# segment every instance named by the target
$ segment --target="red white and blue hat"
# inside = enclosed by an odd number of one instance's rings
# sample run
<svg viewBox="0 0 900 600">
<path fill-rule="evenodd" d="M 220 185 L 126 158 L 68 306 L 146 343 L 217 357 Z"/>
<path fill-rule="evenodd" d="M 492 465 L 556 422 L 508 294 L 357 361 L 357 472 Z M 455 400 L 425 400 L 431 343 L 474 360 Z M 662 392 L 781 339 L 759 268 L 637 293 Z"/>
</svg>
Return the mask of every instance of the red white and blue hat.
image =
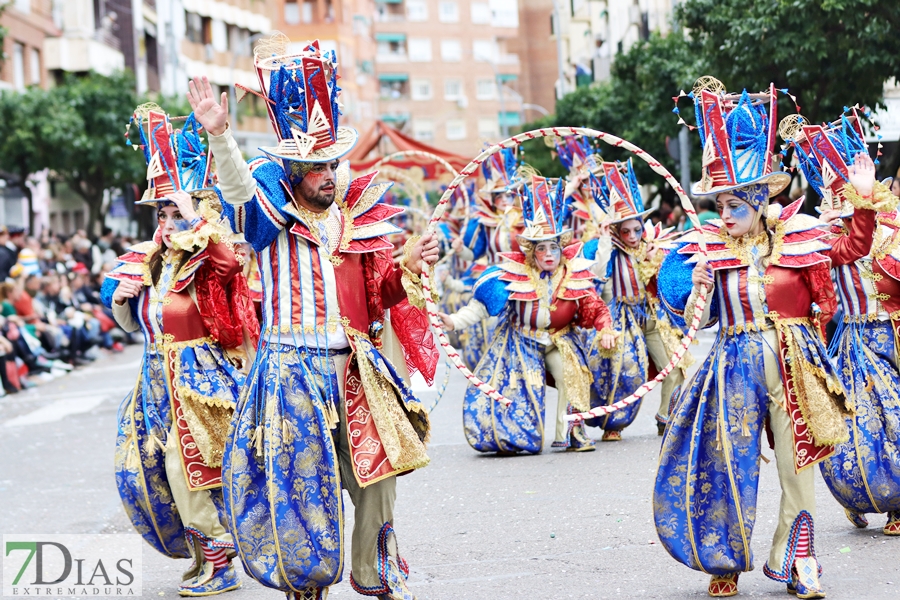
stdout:
<svg viewBox="0 0 900 600">
<path fill-rule="evenodd" d="M 773 170 L 772 162 L 777 124 L 777 91 L 772 84 L 768 91 L 750 95 L 745 89 L 741 94 L 728 94 L 720 82 L 706 77 L 717 85 L 695 89 L 690 95 L 694 102 L 698 130 L 703 144 L 702 179 L 692 187 L 693 194 L 699 196 L 711 196 L 755 185 L 768 185 L 768 198 L 775 196 L 789 185 L 791 178 L 788 173 Z"/>
<path fill-rule="evenodd" d="M 632 219 L 641 219 L 653 211 L 651 209 L 645 210 L 642 194 L 635 174 L 632 158 L 625 162 L 599 162 L 600 172 L 599 178 L 591 174 L 591 188 L 594 199 L 610 223 L 616 224 Z"/>
<path fill-rule="evenodd" d="M 530 184 L 524 185 L 523 206 L 523 216 L 525 224 L 525 230 L 516 237 L 533 243 L 556 239 L 573 230 L 566 227 L 569 207 L 564 197 L 564 187 L 565 183 L 563 179 L 552 180 L 536 175 L 532 175 Z"/>
<path fill-rule="evenodd" d="M 485 183 L 479 190 L 482 195 L 512 192 L 521 187 L 523 180 L 519 173 L 519 164 L 514 149 L 504 148 L 488 157 L 481 165 L 481 170 Z"/>
<path fill-rule="evenodd" d="M 817 211 L 841 210 L 841 217 L 850 217 L 853 213 L 853 207 L 845 197 L 843 187 L 849 180 L 849 166 L 854 163 L 857 155 L 869 152 L 858 111 L 855 107 L 845 112 L 838 120 L 830 124 L 810 125 L 802 118 L 788 117 L 782 123 L 779 130 L 783 138 L 795 149 L 799 162 L 799 166 L 809 183 L 823 199 Z"/>
<path fill-rule="evenodd" d="M 138 204 L 155 206 L 172 203 L 165 197 L 177 191 L 185 191 L 197 199 L 216 197 L 214 176 L 211 170 L 210 156 L 200 136 L 202 128 L 192 114 L 185 118 L 181 129 L 174 129 L 171 118 L 157 104 L 149 103 L 137 107 L 128 125 L 136 124 L 140 133 L 141 147 L 147 164 L 147 188 Z M 130 139 L 126 142 L 132 146 Z"/>
<path fill-rule="evenodd" d="M 237 85 L 243 99 L 246 93 L 252 93 L 264 100 L 268 114 L 278 140 L 277 146 L 259 148 L 273 158 L 302 162 L 328 162 L 342 157 L 354 147 L 358 139 L 357 130 L 347 127 L 338 127 L 341 113 L 338 65 L 335 52 L 321 52 L 318 40 L 306 44 L 300 52 L 289 52 L 290 41 L 283 33 L 275 32 L 272 36 L 257 43 L 254 52 L 254 62 L 262 93 Z"/>
</svg>

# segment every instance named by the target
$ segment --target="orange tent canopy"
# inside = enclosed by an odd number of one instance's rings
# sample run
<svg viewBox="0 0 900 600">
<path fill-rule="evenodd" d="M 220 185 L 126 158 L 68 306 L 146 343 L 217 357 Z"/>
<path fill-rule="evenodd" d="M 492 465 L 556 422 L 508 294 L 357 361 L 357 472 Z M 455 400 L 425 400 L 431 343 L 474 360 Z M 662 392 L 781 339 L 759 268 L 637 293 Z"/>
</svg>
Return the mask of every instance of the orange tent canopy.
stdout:
<svg viewBox="0 0 900 600">
<path fill-rule="evenodd" d="M 414 139 L 404 134 L 379 119 L 369 131 L 361 135 L 357 144 L 344 158 L 350 161 L 352 167 L 355 171 L 364 172 L 369 170 L 383 157 L 366 158 L 377 146 L 382 137 L 386 136 L 392 143 L 397 151 L 416 150 L 434 154 L 442 158 L 452 165 L 457 171 L 462 170 L 471 160 L 463 156 L 447 152 Z M 389 163 L 399 168 L 408 168 L 416 166 L 424 168 L 426 178 L 435 178 L 444 173 L 445 169 L 440 163 L 419 156 L 410 156 Z"/>
</svg>

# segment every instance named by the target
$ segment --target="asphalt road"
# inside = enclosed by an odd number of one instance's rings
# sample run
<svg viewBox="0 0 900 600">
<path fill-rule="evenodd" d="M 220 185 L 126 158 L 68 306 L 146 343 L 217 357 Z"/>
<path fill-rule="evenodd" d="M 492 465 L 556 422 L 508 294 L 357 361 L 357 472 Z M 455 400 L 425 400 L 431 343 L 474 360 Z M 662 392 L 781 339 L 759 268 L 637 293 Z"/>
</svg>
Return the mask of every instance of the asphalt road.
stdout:
<svg viewBox="0 0 900 600">
<path fill-rule="evenodd" d="M 659 394 L 650 394 L 635 424 L 626 431 L 622 442 L 598 444 L 597 452 L 576 454 L 552 451 L 548 442 L 542 455 L 501 458 L 473 452 L 464 441 L 461 421 L 462 377 L 454 372 L 445 396 L 433 412 L 432 465 L 399 480 L 395 524 L 400 550 L 411 566 L 410 587 L 421 600 L 480 600 L 636 598 L 706 598 L 707 577 L 672 560 L 660 545 L 652 521 L 651 495 L 659 445 L 653 415 Z M 112 470 L 117 407 L 136 379 L 141 349 L 132 347 L 123 352 L 24 394 L 0 399 L 0 533 L 133 533 L 117 496 Z M 854 530 L 819 478 L 817 484 L 816 542 L 829 599 L 900 599 L 900 540 L 882 536 L 883 517 L 871 515 L 869 530 Z M 763 577 L 762 568 L 774 528 L 779 497 L 774 463 L 762 466 L 757 526 L 752 537 L 757 570 L 741 576 L 740 587 L 742 596 L 786 598 L 785 587 Z M 146 546 L 143 555 L 144 596 L 173 598 L 187 561 L 169 560 Z M 224 595 L 230 600 L 280 597 L 245 577 L 243 589 Z M 332 588 L 330 598 L 359 598 L 345 581 Z M 710 339 L 707 333 L 694 354 L 703 355 Z M 551 391 L 547 415 L 555 414 L 555 392 Z M 435 391 L 421 390 L 426 403 L 434 398 Z"/>
</svg>

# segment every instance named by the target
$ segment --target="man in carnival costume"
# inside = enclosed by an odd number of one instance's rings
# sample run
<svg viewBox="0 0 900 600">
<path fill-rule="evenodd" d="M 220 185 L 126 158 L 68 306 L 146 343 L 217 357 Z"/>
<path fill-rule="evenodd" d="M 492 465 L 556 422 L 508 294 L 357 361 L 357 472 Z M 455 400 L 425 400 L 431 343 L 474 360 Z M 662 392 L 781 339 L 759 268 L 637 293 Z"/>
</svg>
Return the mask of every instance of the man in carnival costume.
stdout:
<svg viewBox="0 0 900 600">
<path fill-rule="evenodd" d="M 820 464 L 824 480 L 855 526 L 863 528 L 869 525 L 864 513 L 889 513 L 883 532 L 888 535 L 900 535 L 900 428 L 900 372 L 898 368 L 898 350 L 892 321 L 897 303 L 897 228 L 896 199 L 884 183 L 876 182 L 872 191 L 872 205 L 891 212 L 879 214 L 871 252 L 855 261 L 843 262 L 832 256 L 832 271 L 843 315 L 829 351 L 836 363 L 846 389 L 855 406 L 855 415 L 847 417 L 850 439 L 837 446 L 835 453 Z M 846 184 L 857 161 L 869 159 L 859 111 L 854 108 L 831 125 L 787 125 L 785 135 L 796 149 L 800 167 L 810 184 L 822 198 L 822 220 L 833 225 L 832 231 L 838 238 L 848 236 L 856 211 L 850 197 L 860 205 L 859 192 Z M 862 220 L 871 222 L 871 211 L 860 211 Z"/>
<path fill-rule="evenodd" d="M 236 549 L 222 512 L 222 464 L 224 447 L 236 403 L 246 377 L 246 343 L 255 345 L 259 330 L 239 260 L 228 242 L 230 232 L 213 208 L 219 203 L 210 178 L 209 162 L 194 116 L 188 117 L 182 128 L 174 131 L 167 115 L 156 105 L 143 105 L 133 114 L 141 133 L 141 146 L 148 164 L 148 188 L 139 204 L 155 208 L 159 225 L 152 240 L 130 247 L 102 285 L 102 298 L 124 331 L 142 331 L 146 342 L 139 380 L 120 409 L 115 460 L 116 482 L 127 514 L 149 544 L 168 557 L 195 559 L 178 589 L 181 596 L 207 596 L 239 588 L 241 581 L 231 561 Z"/>
<path fill-rule="evenodd" d="M 350 581 L 357 593 L 387 599 L 412 600 L 405 583 L 409 568 L 399 554 L 392 526 L 397 476 L 428 464 L 425 445 L 430 428 L 427 411 L 407 386 L 408 370 L 417 369 L 432 380 L 438 356 L 424 311 L 408 303 L 406 289 L 421 303 L 421 288 L 416 286 L 422 262 L 434 263 L 438 244 L 430 237 L 409 241 L 399 269 L 394 268 L 387 236 L 400 231 L 387 221 L 403 209 L 378 202 L 391 184 L 372 184 L 375 172 L 351 181 L 348 163 L 337 163 L 356 143 L 357 132 L 339 125 L 337 62 L 334 53 L 321 53 L 317 41 L 291 53 L 288 38 L 278 33 L 256 47 L 255 60 L 261 92 L 278 139 L 278 145 L 246 164 L 227 125 L 227 97 L 216 100 L 206 79 L 190 83 L 189 100 L 209 133 L 227 217 L 258 253 L 263 292 L 261 344 L 239 403 L 226 452 L 223 478 L 228 518 L 245 571 L 264 585 L 281 590 L 293 599 L 320 600 L 342 578 L 344 547 L 342 487 L 348 491 L 355 508 Z"/>
</svg>

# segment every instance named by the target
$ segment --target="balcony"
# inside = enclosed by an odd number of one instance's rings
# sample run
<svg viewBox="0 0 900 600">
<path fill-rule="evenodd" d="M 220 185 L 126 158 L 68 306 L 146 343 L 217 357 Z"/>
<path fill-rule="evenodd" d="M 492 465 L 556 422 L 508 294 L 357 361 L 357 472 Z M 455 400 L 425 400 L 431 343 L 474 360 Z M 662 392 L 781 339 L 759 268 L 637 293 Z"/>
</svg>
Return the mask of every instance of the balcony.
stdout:
<svg viewBox="0 0 900 600">
<path fill-rule="evenodd" d="M 58 37 L 44 39 L 44 54 L 45 68 L 49 71 L 59 70 L 67 72 L 85 72 L 93 70 L 103 75 L 111 76 L 114 72 L 124 70 L 125 64 L 123 53 L 110 45 L 92 38 L 80 38 Z"/>
</svg>

